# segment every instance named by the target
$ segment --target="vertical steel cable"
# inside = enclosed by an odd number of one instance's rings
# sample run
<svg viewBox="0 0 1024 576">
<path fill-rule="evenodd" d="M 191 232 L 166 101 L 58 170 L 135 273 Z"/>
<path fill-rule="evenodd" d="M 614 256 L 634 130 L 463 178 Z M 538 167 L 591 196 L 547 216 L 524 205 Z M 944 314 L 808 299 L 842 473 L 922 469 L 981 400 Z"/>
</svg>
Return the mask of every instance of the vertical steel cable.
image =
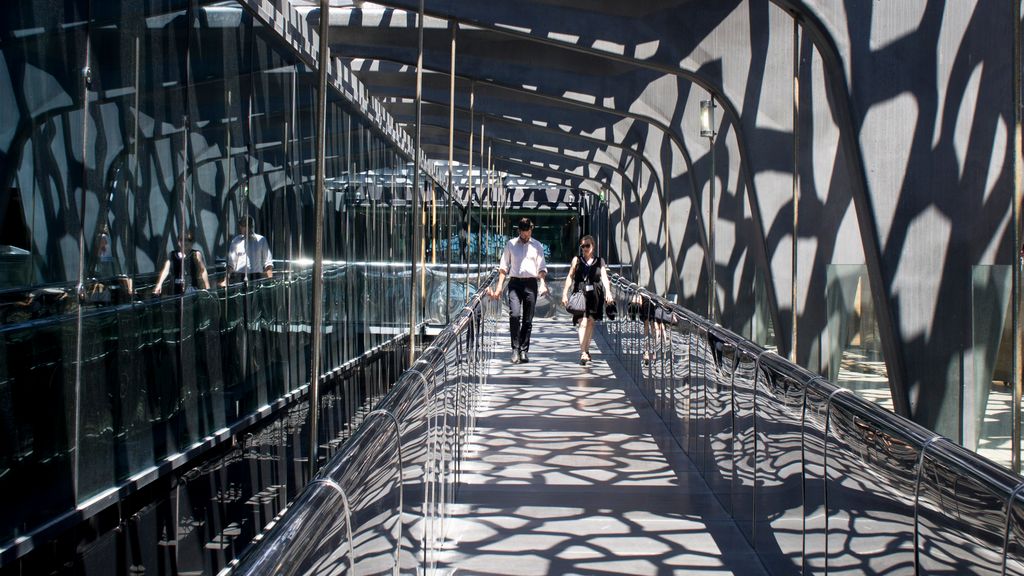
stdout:
<svg viewBox="0 0 1024 576">
<path fill-rule="evenodd" d="M 409 361 L 410 365 L 415 361 L 417 296 L 416 267 L 416 254 L 421 242 L 420 213 L 421 207 L 419 198 L 420 190 L 420 166 L 422 115 L 422 78 L 424 45 L 423 38 L 424 14 L 424 0 L 420 0 L 418 16 L 418 50 L 416 70 L 416 85 L 415 106 L 416 110 L 415 143 L 413 164 L 412 208 L 411 219 L 413 228 L 412 247 L 409 254 L 412 258 L 409 324 Z"/>
<path fill-rule="evenodd" d="M 82 174 L 78 237 L 79 243 L 79 254 L 77 288 L 78 304 L 76 316 L 76 334 L 74 374 L 75 391 L 74 426 L 74 447 L 72 479 L 74 501 L 79 502 L 79 476 L 81 428 L 81 376 L 83 327 L 82 306 L 85 302 L 85 217 L 88 174 L 88 146 L 89 90 L 92 72 L 90 67 L 91 51 L 91 2 L 87 6 L 85 39 L 84 62 L 81 72 L 82 118 L 81 131 L 81 146 Z"/>
<path fill-rule="evenodd" d="M 174 250 L 181 250 L 182 255 L 186 257 L 184 244 L 185 230 L 185 208 L 188 166 L 188 88 L 191 84 L 189 77 L 190 66 L 185 66 L 185 73 L 184 105 L 185 111 L 181 118 L 181 179 L 177 182 L 178 194 L 178 235 L 171 247 Z M 184 389 L 185 347 L 185 299 L 183 295 L 176 302 L 178 343 L 175 347 L 175 359 L 179 369 L 177 385 Z M 176 278 L 184 285 L 185 266 L 183 264 Z M 187 12 L 192 9 L 190 1 L 185 9 L 185 22 L 190 22 Z M 185 61 L 188 62 L 188 48 L 186 44 L 185 49 Z M 191 27 L 187 26 L 186 39 L 191 33 Z M 114 241 L 113 234 L 111 240 L 112 245 Z"/>
<path fill-rule="evenodd" d="M 709 286 L 710 290 L 708 304 L 708 318 L 712 323 L 716 323 L 716 300 L 717 294 L 715 228 L 716 215 L 715 211 L 716 181 L 716 165 L 715 142 L 717 138 L 713 135 L 709 137 L 711 169 L 709 181 L 709 218 L 708 222 L 709 230 Z M 714 108 L 714 99 L 712 95 L 711 104 Z"/>
<path fill-rule="evenodd" d="M 427 263 L 426 254 L 427 238 L 429 219 L 428 215 L 430 211 L 424 205 L 428 197 L 426 188 L 429 187 L 433 190 L 431 179 L 426 179 L 422 181 L 417 189 L 420 195 L 420 199 L 418 205 L 420 209 L 419 219 L 417 221 L 419 228 L 417 231 L 419 239 L 418 247 L 419 259 L 418 257 L 419 270 L 418 274 L 420 283 L 417 298 L 423 321 L 427 319 L 426 312 L 426 281 Z M 416 173 L 419 174 L 419 168 Z"/>
<path fill-rule="evenodd" d="M 488 145 L 487 180 L 488 184 L 487 188 L 488 192 L 488 219 L 489 223 L 488 230 L 488 237 L 494 231 L 496 223 L 495 210 L 493 178 L 493 170 L 492 149 L 491 145 Z M 488 241 L 486 255 L 489 261 L 492 256 L 489 251 L 491 246 L 490 241 Z"/>
<path fill-rule="evenodd" d="M 232 123 L 233 114 L 232 103 L 232 93 L 229 87 L 225 92 L 226 99 L 225 106 L 226 111 L 225 128 L 225 146 L 224 155 L 225 165 L 224 169 L 225 175 L 224 183 L 225 187 L 224 193 L 225 203 L 221 212 L 226 217 L 230 216 L 231 196 L 231 189 L 233 174 L 233 165 L 231 157 L 233 128 Z M 232 238 L 230 230 L 226 223 L 221 228 L 223 235 L 222 241 L 227 253 Z M 224 307 L 221 311 L 222 317 L 227 318 L 228 308 L 228 284 L 226 280 L 227 272 L 225 268 L 224 299 Z"/>
<path fill-rule="evenodd" d="M 1011 467 L 1016 473 L 1021 473 L 1021 401 L 1024 384 L 1024 330 L 1021 323 L 1021 296 L 1022 286 L 1021 267 L 1024 260 L 1024 234 L 1022 234 L 1021 212 L 1024 207 L 1024 152 L 1022 148 L 1022 108 L 1024 101 L 1022 94 L 1022 39 L 1021 8 L 1019 0 L 1011 1 L 1014 26 L 1014 50 L 1013 55 L 1014 97 L 1014 194 L 1013 211 L 1015 242 L 1014 248 L 1022 250 L 1013 267 L 1013 291 L 1012 322 L 1014 329 L 1014 384 L 1012 404 L 1011 429 Z"/>
<path fill-rule="evenodd" d="M 494 236 L 493 252 L 491 258 L 491 266 L 495 266 L 498 259 L 500 258 L 502 249 L 502 224 L 502 210 L 504 189 L 503 188 L 504 184 L 501 171 L 496 166 L 492 166 L 493 174 L 494 200 L 494 224 L 493 228 Z"/>
<path fill-rule="evenodd" d="M 436 181 L 431 179 L 428 184 L 430 186 L 431 208 L 430 244 L 431 248 L 431 264 L 436 266 L 437 260 L 438 234 L 437 204 L 438 200 L 437 194 L 438 186 Z M 424 264 L 424 275 L 427 269 Z"/>
<path fill-rule="evenodd" d="M 447 173 L 447 198 L 446 202 L 447 212 L 447 247 L 445 311 L 445 320 L 446 326 L 450 321 L 451 277 L 452 239 L 458 235 L 452 235 L 452 212 L 454 196 L 454 184 L 452 171 L 454 142 L 455 81 L 456 35 L 457 25 L 452 21 L 448 21 L 451 28 L 450 53 L 449 118 L 448 154 Z"/>
<path fill-rule="evenodd" d="M 618 228 L 619 234 L 617 253 L 620 266 L 620 273 L 623 271 L 621 267 L 625 262 L 623 255 L 623 251 L 626 245 L 627 230 L 626 207 L 626 196 L 624 191 L 620 191 L 619 197 L 620 221 Z M 626 184 L 623 180 L 622 185 L 625 186 Z"/>
<path fill-rule="evenodd" d="M 253 102 L 256 91 L 256 83 L 255 74 L 249 74 L 247 79 L 248 85 L 248 92 L 246 96 L 246 114 L 243 129 L 243 143 L 245 147 L 244 161 L 245 165 L 244 175 L 245 183 L 239 190 L 243 193 L 242 202 L 243 210 L 241 214 L 242 219 L 251 216 L 249 203 L 250 193 L 250 187 L 254 174 L 253 161 L 256 157 L 256 147 L 253 134 Z M 242 306 L 243 329 L 242 350 L 240 356 L 243 360 L 242 365 L 242 380 L 248 382 L 253 371 L 254 354 L 252 353 L 254 334 L 253 323 L 250 322 L 254 311 L 253 301 L 259 289 L 257 284 L 250 281 L 248 272 L 243 283 Z M 257 50 L 255 29 L 258 24 L 253 19 L 250 24 L 252 30 L 247 43 L 250 54 L 256 54 Z M 247 233 L 252 233 L 251 228 Z"/>
<path fill-rule="evenodd" d="M 290 181 L 295 185 L 301 182 L 301 176 L 295 174 L 291 143 L 297 130 L 296 122 L 297 94 L 297 64 L 292 69 L 288 105 L 291 114 L 285 122 L 283 133 L 284 145 L 283 153 L 286 170 L 286 182 Z M 293 319 L 293 307 L 295 303 L 293 299 L 292 284 L 294 279 L 289 265 L 289 274 L 285 296 L 285 309 L 286 319 Z M 296 259 L 295 235 L 291 229 L 291 219 L 287 219 L 289 228 L 287 237 L 288 247 L 287 258 L 292 261 Z M 289 391 L 301 385 L 300 382 L 294 381 L 293 371 L 289 370 L 289 381 L 285 389 Z M 296 189 L 289 186 L 284 189 Z"/>
<path fill-rule="evenodd" d="M 320 4 L 319 41 L 318 86 L 315 133 L 315 148 L 316 162 L 314 211 L 315 223 L 315 247 L 312 294 L 312 340 L 309 391 L 310 420 L 309 441 L 309 472 L 311 478 L 315 475 L 318 465 L 318 417 L 320 362 L 322 339 L 323 252 L 323 229 L 325 192 L 325 161 L 326 99 L 329 52 L 328 40 L 330 0 L 321 0 Z"/>
<path fill-rule="evenodd" d="M 186 6 L 186 20 L 185 76 L 183 100 L 185 111 L 182 128 L 183 134 L 183 159 L 180 207 L 180 225 L 178 231 L 177 243 L 184 258 L 188 258 L 185 249 L 185 237 L 187 233 L 186 218 L 187 184 L 188 180 L 186 176 L 190 168 L 189 154 L 190 134 L 190 96 L 192 83 L 191 66 L 191 41 L 193 30 L 192 21 L 193 15 L 193 3 L 189 2 Z M 181 370 L 178 384 L 184 391 L 184 371 L 186 362 L 185 339 L 186 298 L 183 296 L 177 300 L 178 324 L 177 329 L 178 333 L 177 360 Z M 136 99 L 138 96 L 139 52 L 136 50 Z M 174 559 L 177 565 L 180 547 L 174 546 L 173 551 Z M 181 268 L 182 285 L 184 288 L 184 264 Z M 195 223 L 194 205 L 191 214 Z M 175 512 L 176 516 L 178 511 L 176 506 Z"/>
<path fill-rule="evenodd" d="M 390 251 L 393 247 L 393 241 L 389 241 L 388 231 L 393 230 L 394 201 L 390 201 L 385 204 L 382 199 L 381 206 L 380 230 L 378 236 L 378 246 L 377 259 L 383 262 L 391 262 L 395 260 L 394 254 Z M 390 187 L 392 191 L 397 190 L 398 186 L 398 170 L 401 163 L 399 157 L 391 154 L 390 161 L 391 170 Z M 401 319 L 401 312 L 396 306 L 394 310 L 385 310 L 380 316 L 387 322 L 396 326 L 400 325 Z M 385 281 L 382 272 L 379 289 L 384 293 Z M 364 300 L 369 300 L 368 293 Z"/>
<path fill-rule="evenodd" d="M 792 87 L 793 91 L 792 114 L 793 147 L 792 210 L 792 224 L 793 236 L 791 250 L 791 336 L 789 360 L 797 364 L 798 324 L 799 317 L 798 304 L 798 260 L 799 226 L 800 182 L 799 131 L 800 93 L 799 85 L 800 35 L 801 28 L 794 21 L 793 30 L 793 78 Z"/>
<path fill-rule="evenodd" d="M 467 173 L 467 197 L 465 209 L 466 213 L 465 221 L 467 226 L 466 237 L 467 246 L 465 250 L 466 258 L 465 293 L 464 298 L 464 302 L 468 303 L 469 299 L 469 267 L 471 256 L 469 249 L 473 229 L 472 222 L 473 175 L 474 120 L 475 120 L 474 110 L 475 102 L 475 86 L 471 81 L 470 90 L 470 122 Z"/>
<path fill-rule="evenodd" d="M 480 288 L 481 276 L 480 271 L 482 263 L 482 258 L 483 244 L 486 231 L 485 230 L 486 214 L 483 210 L 483 195 L 486 191 L 485 169 L 484 156 L 485 124 L 482 119 L 480 130 L 479 154 L 480 178 L 480 188 L 478 196 L 480 207 L 480 222 L 478 226 L 477 254 L 476 265 L 476 283 Z"/>
</svg>

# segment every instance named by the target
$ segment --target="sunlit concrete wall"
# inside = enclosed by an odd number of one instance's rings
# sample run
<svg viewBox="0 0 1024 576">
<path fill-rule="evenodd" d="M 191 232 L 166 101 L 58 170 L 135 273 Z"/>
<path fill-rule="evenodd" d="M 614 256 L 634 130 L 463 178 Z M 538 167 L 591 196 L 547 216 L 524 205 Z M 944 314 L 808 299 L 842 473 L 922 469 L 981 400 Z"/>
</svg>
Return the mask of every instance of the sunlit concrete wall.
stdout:
<svg viewBox="0 0 1024 576">
<path fill-rule="evenodd" d="M 794 282 L 798 323 L 796 358 L 802 364 L 824 369 L 828 359 L 826 276 L 829 265 L 866 265 L 890 378 L 897 386 L 894 402 L 920 422 L 954 438 L 959 437 L 962 387 L 972 350 L 972 275 L 977 267 L 1016 264 L 1012 225 L 1013 42 L 1012 9 L 1004 3 L 961 2 L 943 7 L 928 3 L 818 2 L 808 6 L 747 2 L 733 4 L 727 14 L 680 15 L 700 39 L 678 34 L 665 36 L 685 38 L 669 53 L 701 78 L 724 105 L 716 148 L 716 179 L 721 195 L 716 206 L 716 269 L 722 307 L 749 290 L 742 263 L 752 259 L 771 276 L 780 350 L 790 351 Z M 676 127 L 694 158 L 693 169 L 707 196 L 710 148 L 697 134 L 697 98 L 690 98 Z M 723 309 L 722 322 L 738 329 L 745 319 Z M 799 220 L 795 262 L 793 258 L 794 200 Z M 701 281 L 680 261 L 685 283 Z M 742 218 L 741 208 L 754 214 L 752 221 Z M 800 9 L 799 20 L 786 10 Z"/>
</svg>

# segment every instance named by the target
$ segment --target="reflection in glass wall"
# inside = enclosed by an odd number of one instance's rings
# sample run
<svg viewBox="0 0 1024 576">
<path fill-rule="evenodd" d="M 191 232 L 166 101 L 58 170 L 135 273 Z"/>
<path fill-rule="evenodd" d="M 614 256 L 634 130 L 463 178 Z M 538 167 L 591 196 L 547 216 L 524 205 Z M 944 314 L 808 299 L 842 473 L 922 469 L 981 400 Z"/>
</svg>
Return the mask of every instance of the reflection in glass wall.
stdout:
<svg viewBox="0 0 1024 576">
<path fill-rule="evenodd" d="M 1012 288 L 1012 268 L 1008 266 L 990 266 L 973 266 L 972 281 L 972 337 L 971 368 L 965 381 L 963 422 L 964 446 L 1006 466 L 1010 466 L 1011 458 L 1013 343 L 1011 298 Z"/>
<path fill-rule="evenodd" d="M 893 405 L 870 288 L 866 265 L 829 265 L 827 273 L 826 300 L 828 309 L 829 369 L 829 380 L 853 392 L 892 411 Z"/>
<path fill-rule="evenodd" d="M 776 336 L 765 281 L 765 276 L 762 270 L 755 268 L 753 297 L 754 301 L 754 312 L 751 322 L 751 333 L 750 340 L 770 350 L 777 350 Z"/>
<path fill-rule="evenodd" d="M 408 330 L 412 257 L 411 174 L 407 158 L 336 93 L 329 95 L 325 214 L 314 213 L 313 153 L 316 74 L 238 4 L 210 0 L 71 0 L 55 3 L 14 0 L 0 20 L 0 310 L 0 491 L 11 496 L 0 519 L 0 543 L 31 532 L 48 520 L 177 457 L 309 382 L 315 221 L 324 220 L 323 370 L 327 372 Z M 426 237 L 451 235 L 432 228 L 451 222 L 448 202 L 440 197 Z M 440 270 L 450 253 L 433 258 Z"/>
</svg>

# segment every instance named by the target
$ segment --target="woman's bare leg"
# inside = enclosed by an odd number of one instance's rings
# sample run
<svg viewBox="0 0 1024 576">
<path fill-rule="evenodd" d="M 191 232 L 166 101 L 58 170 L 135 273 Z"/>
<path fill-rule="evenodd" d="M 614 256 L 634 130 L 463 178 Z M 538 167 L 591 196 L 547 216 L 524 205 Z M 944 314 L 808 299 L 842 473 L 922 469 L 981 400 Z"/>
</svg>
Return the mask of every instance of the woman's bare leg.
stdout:
<svg viewBox="0 0 1024 576">
<path fill-rule="evenodd" d="M 585 326 L 584 333 L 582 338 L 581 351 L 589 357 L 589 346 L 591 342 L 595 325 L 595 321 L 591 319 L 587 318 L 587 322 Z"/>
<path fill-rule="evenodd" d="M 585 336 L 588 325 L 591 319 L 585 316 L 580 319 L 580 322 L 577 327 L 578 333 L 578 338 L 581 354 L 585 353 L 586 349 L 585 342 Z"/>
</svg>

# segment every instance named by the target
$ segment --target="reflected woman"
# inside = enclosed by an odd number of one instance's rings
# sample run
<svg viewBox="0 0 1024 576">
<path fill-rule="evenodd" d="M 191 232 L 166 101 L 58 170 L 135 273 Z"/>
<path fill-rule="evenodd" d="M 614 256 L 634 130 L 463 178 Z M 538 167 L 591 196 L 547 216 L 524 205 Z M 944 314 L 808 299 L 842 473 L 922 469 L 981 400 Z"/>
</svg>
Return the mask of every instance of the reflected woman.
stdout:
<svg viewBox="0 0 1024 576">
<path fill-rule="evenodd" d="M 585 296 L 586 310 L 581 314 L 573 314 L 573 323 L 577 328 L 581 355 L 579 365 L 586 366 L 591 360 L 589 349 L 593 334 L 595 323 L 603 319 L 605 306 L 612 303 L 612 294 L 608 277 L 606 264 L 603 258 L 597 256 L 594 238 L 588 234 L 580 239 L 580 256 L 573 258 L 563 290 L 562 305 L 567 306 L 570 293 L 582 290 Z"/>
<path fill-rule="evenodd" d="M 210 287 L 207 269 L 201 252 L 193 248 L 194 234 L 189 230 L 184 236 L 180 250 L 169 253 L 157 280 L 153 293 L 159 296 L 162 291 L 163 283 L 167 280 L 168 276 L 172 277 L 173 294 L 178 295 L 194 291 L 199 288 L 206 289 Z"/>
</svg>

